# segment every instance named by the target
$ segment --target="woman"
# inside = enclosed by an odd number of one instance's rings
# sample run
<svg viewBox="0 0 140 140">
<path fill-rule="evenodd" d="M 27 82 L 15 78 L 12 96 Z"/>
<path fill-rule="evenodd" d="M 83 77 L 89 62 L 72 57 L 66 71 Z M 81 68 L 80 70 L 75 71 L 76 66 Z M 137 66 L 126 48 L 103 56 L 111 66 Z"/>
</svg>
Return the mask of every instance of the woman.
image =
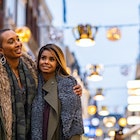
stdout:
<svg viewBox="0 0 140 140">
<path fill-rule="evenodd" d="M 41 48 L 39 52 L 37 64 L 39 79 L 38 88 L 38 92 L 33 102 L 32 109 L 32 140 L 80 140 L 81 134 L 83 134 L 83 126 L 82 115 L 81 102 L 80 97 L 73 93 L 72 86 L 76 85 L 76 81 L 73 77 L 68 74 L 66 68 L 66 64 L 62 50 L 57 46 L 54 44 L 47 44 Z"/>
<path fill-rule="evenodd" d="M 36 65 L 28 55 L 22 53 L 22 44 L 18 36 L 13 30 L 9 29 L 3 29 L 1 30 L 0 31 L 0 78 L 1 76 L 0 85 L 0 140 L 30 140 L 31 138 L 31 122 L 30 124 L 31 118 L 31 107 L 33 98 L 36 93 L 37 85 L 37 76 Z M 77 94 L 78 93 L 82 90 L 79 87 Z"/>
</svg>

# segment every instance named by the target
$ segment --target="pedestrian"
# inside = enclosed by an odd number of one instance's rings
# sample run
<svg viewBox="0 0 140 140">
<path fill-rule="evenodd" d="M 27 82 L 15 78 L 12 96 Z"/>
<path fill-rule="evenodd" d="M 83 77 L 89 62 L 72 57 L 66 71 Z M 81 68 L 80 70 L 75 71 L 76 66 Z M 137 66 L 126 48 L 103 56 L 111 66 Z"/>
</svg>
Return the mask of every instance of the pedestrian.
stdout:
<svg viewBox="0 0 140 140">
<path fill-rule="evenodd" d="M 9 29 L 1 29 L 0 32 L 0 79 L 1 77 L 0 84 L 0 140 L 31 140 L 31 110 L 32 102 L 34 97 L 37 92 L 37 84 L 38 84 L 36 64 L 31 58 L 31 57 L 26 54 L 25 55 L 22 51 L 22 44 L 18 36 L 13 30 Z M 75 85 L 76 90 L 73 90 L 78 94 L 82 93 L 81 86 L 77 85 L 76 87 Z"/>
<path fill-rule="evenodd" d="M 32 140 L 80 140 L 82 135 L 84 131 L 83 127 L 82 112 L 81 105 L 81 101 L 80 97 L 73 93 L 72 87 L 77 84 L 76 79 L 68 74 L 67 70 L 66 69 L 66 63 L 63 52 L 62 51 L 59 47 L 54 44 L 47 44 L 41 48 L 39 52 L 37 61 L 38 75 L 39 82 L 38 85 L 38 92 L 35 98 L 34 99 L 32 107 L 32 119 L 31 117 L 32 123 Z"/>
</svg>

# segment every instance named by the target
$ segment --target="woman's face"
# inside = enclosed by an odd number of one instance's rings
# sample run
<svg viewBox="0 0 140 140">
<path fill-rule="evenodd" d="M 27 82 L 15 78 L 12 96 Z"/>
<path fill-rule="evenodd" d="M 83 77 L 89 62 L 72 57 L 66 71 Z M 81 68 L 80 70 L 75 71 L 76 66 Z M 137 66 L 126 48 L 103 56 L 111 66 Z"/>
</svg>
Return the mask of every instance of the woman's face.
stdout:
<svg viewBox="0 0 140 140">
<path fill-rule="evenodd" d="M 41 55 L 39 62 L 39 68 L 41 72 L 49 74 L 55 74 L 55 72 L 57 65 L 57 61 L 54 55 L 51 51 L 46 50 L 45 49 Z"/>
<path fill-rule="evenodd" d="M 18 36 L 14 31 L 10 30 L 8 30 L 1 34 L 2 40 L 2 47 L 0 48 L 0 52 L 8 59 L 12 59 L 19 58 L 22 54 L 22 45 L 21 41 L 20 41 Z"/>
</svg>

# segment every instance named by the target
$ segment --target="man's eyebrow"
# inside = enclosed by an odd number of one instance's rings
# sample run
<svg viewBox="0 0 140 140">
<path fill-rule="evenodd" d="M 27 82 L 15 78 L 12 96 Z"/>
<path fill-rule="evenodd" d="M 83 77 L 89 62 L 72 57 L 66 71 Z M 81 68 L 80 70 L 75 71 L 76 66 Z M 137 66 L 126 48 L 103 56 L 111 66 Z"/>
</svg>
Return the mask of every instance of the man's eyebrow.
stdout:
<svg viewBox="0 0 140 140">
<path fill-rule="evenodd" d="M 8 38 L 7 41 L 13 39 L 12 37 L 10 38 Z"/>
<path fill-rule="evenodd" d="M 7 40 L 13 39 L 13 37 L 11 37 Z M 19 38 L 18 34 L 16 37 L 17 38 Z"/>
</svg>

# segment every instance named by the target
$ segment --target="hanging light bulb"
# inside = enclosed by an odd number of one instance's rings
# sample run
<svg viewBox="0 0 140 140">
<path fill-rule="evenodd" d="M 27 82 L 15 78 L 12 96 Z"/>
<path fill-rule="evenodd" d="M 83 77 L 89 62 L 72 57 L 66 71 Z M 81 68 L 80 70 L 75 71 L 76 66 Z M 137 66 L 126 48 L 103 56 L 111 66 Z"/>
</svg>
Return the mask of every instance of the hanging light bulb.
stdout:
<svg viewBox="0 0 140 140">
<path fill-rule="evenodd" d="M 101 81 L 103 78 L 101 74 L 102 66 L 100 65 L 91 65 L 90 69 L 90 73 L 87 77 L 88 80 L 95 81 Z"/>
<path fill-rule="evenodd" d="M 95 81 L 100 81 L 104 78 L 97 72 L 93 71 L 88 77 L 88 80 Z"/>
<path fill-rule="evenodd" d="M 109 115 L 109 112 L 106 106 L 102 106 L 101 108 L 102 109 L 98 111 L 100 112 L 98 112 L 100 116 L 105 116 Z"/>
<path fill-rule="evenodd" d="M 117 27 L 113 27 L 107 30 L 107 37 L 109 40 L 114 41 L 119 40 L 121 37 L 121 32 Z"/>
<path fill-rule="evenodd" d="M 95 40 L 94 39 L 97 32 L 97 27 L 93 27 L 95 33 L 94 34 L 93 36 L 93 31 L 91 25 L 87 24 L 88 25 L 79 25 L 76 27 L 74 27 L 72 31 L 73 31 L 73 34 L 76 40 L 76 44 L 79 46 L 83 47 L 94 46 L 95 44 Z"/>
<path fill-rule="evenodd" d="M 110 117 L 105 117 L 103 118 L 103 122 L 106 127 L 113 127 L 114 126 L 116 122 L 116 118 L 112 116 Z"/>
<path fill-rule="evenodd" d="M 98 88 L 96 91 L 96 93 L 94 97 L 94 100 L 100 101 L 104 99 L 104 97 L 102 93 L 103 89 L 102 88 Z"/>
</svg>

